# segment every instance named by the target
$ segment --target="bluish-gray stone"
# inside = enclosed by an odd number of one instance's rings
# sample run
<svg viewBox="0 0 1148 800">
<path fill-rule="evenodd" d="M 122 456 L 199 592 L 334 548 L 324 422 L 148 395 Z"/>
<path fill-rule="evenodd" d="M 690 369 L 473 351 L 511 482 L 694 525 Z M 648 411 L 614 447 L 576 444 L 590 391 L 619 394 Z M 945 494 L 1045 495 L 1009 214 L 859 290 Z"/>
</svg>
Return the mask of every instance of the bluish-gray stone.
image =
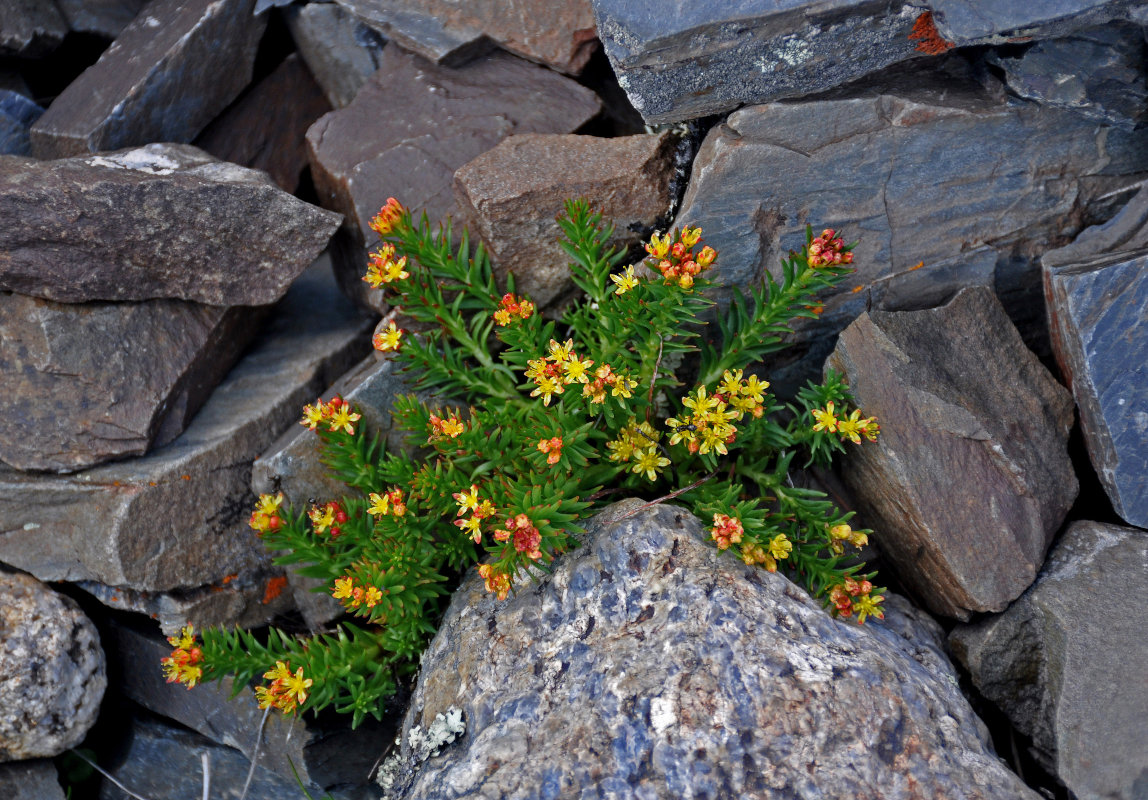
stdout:
<svg viewBox="0 0 1148 800">
<path fill-rule="evenodd" d="M 28 98 L 16 91 L 0 88 L 0 155 L 19 155 L 24 156 L 30 154 L 30 143 L 29 130 L 32 124 L 44 113 L 44 109 Z"/>
<path fill-rule="evenodd" d="M 145 4 L 146 0 L 53 0 L 66 19 L 71 30 L 98 35 L 110 39 L 116 38 L 133 19 Z"/>
<path fill-rule="evenodd" d="M 960 45 L 991 42 L 999 43 L 1009 36 L 1021 42 L 1032 36 L 1050 37 L 1062 35 L 1085 26 L 1103 23 L 1121 16 L 1131 7 L 1140 4 L 1135 0 L 1024 0 L 928 0 L 938 32 L 945 39 Z"/>
<path fill-rule="evenodd" d="M 0 5 L 0 56 L 15 56 L 30 58 L 46 55 L 59 46 L 68 32 L 67 22 L 52 0 L 5 0 Z"/>
<path fill-rule="evenodd" d="M 307 4 L 286 9 L 285 18 L 298 51 L 334 108 L 341 108 L 349 104 L 370 75 L 377 69 L 385 40 L 342 7 L 334 4 Z"/>
</svg>

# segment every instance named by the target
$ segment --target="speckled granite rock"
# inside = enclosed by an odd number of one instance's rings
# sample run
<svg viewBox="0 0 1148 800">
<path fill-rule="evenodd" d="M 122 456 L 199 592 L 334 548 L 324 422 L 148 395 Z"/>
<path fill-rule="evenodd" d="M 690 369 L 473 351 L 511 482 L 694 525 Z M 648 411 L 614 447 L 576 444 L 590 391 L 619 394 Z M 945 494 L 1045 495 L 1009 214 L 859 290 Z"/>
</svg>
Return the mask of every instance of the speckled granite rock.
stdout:
<svg viewBox="0 0 1148 800">
<path fill-rule="evenodd" d="M 1052 550 L 1037 582 L 1005 612 L 972 625 L 956 627 L 949 637 L 954 652 L 968 668 L 978 689 L 1006 713 L 1017 729 L 1032 737 L 1035 754 L 1081 800 L 1142 800 L 1148 791 L 1148 752 L 1143 741 L 1144 720 L 1148 715 L 1148 684 L 1144 679 L 1144 665 L 1148 658 L 1148 644 L 1135 602 L 1148 572 L 1148 531 L 1082 520 L 1071 525 Z"/>
<path fill-rule="evenodd" d="M 1036 799 L 1032 792 L 991 753 L 985 729 L 960 693 L 934 623 L 891 598 L 887 624 L 857 625 L 834 620 L 800 589 L 781 576 L 750 568 L 704 543 L 702 524 L 680 509 L 662 504 L 616 524 L 609 521 L 639 504 L 631 501 L 613 506 L 591 523 L 585 546 L 557 561 L 552 575 L 501 603 L 486 593 L 473 571 L 455 595 L 439 632 L 426 652 L 404 732 L 456 704 L 464 713 L 466 736 L 423 765 L 401 797 L 431 800 L 468 797 L 501 798 L 820 798 L 831 797 Z"/>
<path fill-rule="evenodd" d="M 95 721 L 107 683 L 104 656 L 96 628 L 75 603 L 29 575 L 0 570 L 0 750 L 0 762 L 57 755 L 80 743 Z"/>
</svg>

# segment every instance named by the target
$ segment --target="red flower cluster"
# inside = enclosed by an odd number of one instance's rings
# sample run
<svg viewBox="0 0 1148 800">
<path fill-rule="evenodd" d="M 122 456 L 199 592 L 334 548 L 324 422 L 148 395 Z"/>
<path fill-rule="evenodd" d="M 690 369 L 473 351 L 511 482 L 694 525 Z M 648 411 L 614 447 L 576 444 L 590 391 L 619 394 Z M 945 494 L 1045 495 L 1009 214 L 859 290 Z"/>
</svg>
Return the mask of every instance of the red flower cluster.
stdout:
<svg viewBox="0 0 1148 800">
<path fill-rule="evenodd" d="M 559 437 L 553 437 L 549 439 L 543 439 L 538 442 L 537 449 L 542 452 L 547 454 L 547 463 L 551 465 L 557 464 L 561 457 L 561 452 L 563 444 L 563 439 Z"/>
<path fill-rule="evenodd" d="M 171 656 L 161 659 L 163 667 L 168 683 L 177 682 L 186 684 L 188 689 L 193 688 L 202 677 L 202 668 L 203 654 L 194 635 L 193 625 L 184 626 L 178 636 L 168 638 L 169 643 L 175 648 Z"/>
<path fill-rule="evenodd" d="M 717 544 L 719 550 L 726 550 L 733 544 L 741 541 L 744 531 L 742 524 L 738 519 L 716 512 L 713 517 L 713 523 L 710 534 Z"/>
<path fill-rule="evenodd" d="M 679 231 L 661 236 L 655 232 L 645 247 L 650 256 L 645 261 L 650 267 L 659 271 L 667 283 L 676 283 L 685 290 L 692 287 L 696 276 L 710 267 L 717 255 L 713 248 L 706 246 L 695 256 L 692 248 L 699 242 L 701 235 L 701 227 L 686 227 Z"/>
<path fill-rule="evenodd" d="M 348 515 L 338 502 L 333 501 L 320 506 L 314 504 L 308 512 L 308 516 L 313 526 L 316 535 L 321 535 L 328 532 L 333 540 L 342 534 L 339 526 L 347 521 Z"/>
<path fill-rule="evenodd" d="M 259 498 L 255 508 L 249 520 L 249 526 L 261 536 L 264 532 L 276 530 L 282 525 L 283 521 L 278 512 L 280 506 L 285 499 L 281 492 L 276 495 L 262 494 Z"/>
<path fill-rule="evenodd" d="M 828 594 L 835 608 L 836 615 L 848 618 L 856 612 L 859 623 L 863 624 L 867 616 L 873 616 L 883 620 L 884 614 L 879 605 L 884 599 L 883 595 L 871 596 L 873 585 L 867 580 L 858 581 L 852 578 L 846 578 L 844 583 L 833 587 Z"/>
<path fill-rule="evenodd" d="M 541 534 L 526 514 L 521 513 L 507 520 L 506 529 L 499 529 L 494 531 L 494 537 L 497 541 L 504 542 L 512 539 L 515 550 L 534 560 L 540 559 L 542 554 L 540 550 Z"/>
<path fill-rule="evenodd" d="M 533 303 L 525 298 L 516 298 L 512 293 L 507 293 L 501 298 L 500 307 L 494 314 L 494 319 L 499 326 L 505 326 L 515 319 L 527 319 L 534 313 L 535 307 Z"/>
<path fill-rule="evenodd" d="M 390 196 L 380 211 L 369 223 L 369 227 L 381 236 L 389 235 L 401 220 L 407 210 L 394 198 Z"/>
<path fill-rule="evenodd" d="M 821 234 L 810 243 L 808 250 L 808 265 L 814 268 L 818 267 L 848 264 L 853 262 L 853 254 L 844 250 L 844 241 L 838 237 L 833 229 L 824 229 Z"/>
</svg>

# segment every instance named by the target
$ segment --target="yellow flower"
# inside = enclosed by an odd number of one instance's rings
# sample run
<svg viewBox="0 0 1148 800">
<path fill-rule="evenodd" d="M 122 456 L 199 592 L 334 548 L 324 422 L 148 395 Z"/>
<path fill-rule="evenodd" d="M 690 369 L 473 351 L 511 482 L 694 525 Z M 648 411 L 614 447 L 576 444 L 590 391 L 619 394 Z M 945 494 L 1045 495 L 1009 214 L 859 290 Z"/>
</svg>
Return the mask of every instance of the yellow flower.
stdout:
<svg viewBox="0 0 1148 800">
<path fill-rule="evenodd" d="M 636 382 L 630 380 L 626 377 L 618 375 L 614 383 L 611 392 L 612 396 L 628 399 L 632 396 L 631 391 L 636 385 Z"/>
<path fill-rule="evenodd" d="M 332 597 L 339 600 L 351 598 L 353 593 L 353 579 L 350 577 L 343 577 L 335 580 L 334 584 L 335 588 L 332 594 Z"/>
<path fill-rule="evenodd" d="M 389 323 L 388 327 L 376 333 L 372 340 L 373 348 L 381 352 L 386 352 L 397 351 L 401 348 L 402 330 L 396 327 L 393 321 Z"/>
<path fill-rule="evenodd" d="M 827 403 L 825 410 L 815 409 L 811 412 L 813 417 L 818 421 L 813 426 L 813 431 L 819 431 L 824 430 L 831 433 L 836 431 L 839 423 L 837 419 L 834 415 L 834 403 L 831 401 Z"/>
<path fill-rule="evenodd" d="M 397 280 L 404 280 L 409 277 L 409 273 L 404 269 L 407 263 L 407 257 L 403 256 L 397 261 L 388 261 L 384 275 L 385 282 L 393 282 Z"/>
<path fill-rule="evenodd" d="M 633 266 L 627 266 L 621 275 L 611 275 L 611 280 L 618 286 L 614 294 L 621 295 L 635 288 L 639 285 L 639 280 L 635 277 Z"/>
<path fill-rule="evenodd" d="M 455 520 L 454 524 L 471 537 L 477 544 L 481 539 L 481 518 L 478 516 L 472 516 L 464 520 L 462 519 Z"/>
<path fill-rule="evenodd" d="M 316 533 L 321 534 L 334 524 L 335 520 L 335 510 L 332 504 L 327 504 L 323 506 L 312 506 L 308 513 L 308 516 Z"/>
<path fill-rule="evenodd" d="M 737 369 L 732 372 L 729 370 L 724 370 L 722 381 L 718 387 L 718 392 L 726 395 L 731 398 L 737 396 L 741 390 L 743 370 Z"/>
<path fill-rule="evenodd" d="M 538 385 L 531 393 L 530 397 L 536 397 L 540 395 L 543 396 L 544 406 L 549 406 L 552 394 L 560 394 L 564 393 L 564 388 L 562 384 L 549 377 L 543 376 L 538 381 Z"/>
<path fill-rule="evenodd" d="M 693 395 L 688 395 L 682 400 L 683 406 L 692 410 L 694 414 L 704 418 L 707 413 L 716 408 L 719 402 L 717 399 L 707 395 L 706 386 L 698 386 Z"/>
<path fill-rule="evenodd" d="M 793 548 L 792 544 L 787 538 L 785 534 L 779 534 L 770 541 L 769 547 L 770 555 L 777 560 L 782 560 L 788 557 Z"/>
<path fill-rule="evenodd" d="M 649 243 L 645 245 L 646 251 L 652 256 L 656 258 L 664 258 L 668 251 L 672 242 L 672 238 L 668 233 L 660 238 L 658 232 L 653 232 Z"/>
<path fill-rule="evenodd" d="M 610 441 L 606 443 L 606 447 L 610 451 L 609 460 L 617 462 L 628 461 L 633 456 L 635 449 L 632 440 L 623 433 L 617 440 Z"/>
<path fill-rule="evenodd" d="M 563 363 L 564 377 L 564 381 L 568 384 L 576 382 L 587 384 L 588 380 L 587 370 L 591 368 L 594 362 L 591 360 L 581 360 L 576 357 L 573 357 Z"/>
<path fill-rule="evenodd" d="M 443 422 L 442 427 L 442 432 L 452 439 L 458 437 L 465 429 L 464 425 L 456 418 L 452 416 Z"/>
<path fill-rule="evenodd" d="M 857 614 L 858 623 L 863 624 L 867 616 L 873 616 L 879 619 L 884 619 L 884 612 L 878 605 L 884 600 L 884 596 L 880 595 L 872 598 L 868 593 L 858 597 L 853 600 L 853 609 Z"/>
<path fill-rule="evenodd" d="M 830 527 L 829 532 L 831 537 L 836 540 L 841 540 L 850 539 L 852 534 L 851 526 L 845 523 Z"/>
<path fill-rule="evenodd" d="M 759 381 L 757 376 L 751 375 L 740 389 L 741 394 L 745 397 L 752 398 L 756 404 L 762 403 L 764 399 L 764 394 L 770 385 L 768 381 Z"/>
<path fill-rule="evenodd" d="M 658 451 L 652 447 L 639 453 L 635 465 L 630 469 L 637 474 L 645 474 L 648 480 L 652 481 L 656 480 L 659 471 L 670 464 L 669 459 L 659 455 Z"/>
<path fill-rule="evenodd" d="M 700 240 L 702 231 L 701 227 L 683 227 L 681 234 L 681 242 L 688 248 L 692 248 Z"/>
<path fill-rule="evenodd" d="M 348 434 L 354 435 L 354 427 L 352 423 L 360 419 L 361 415 L 357 413 L 351 413 L 349 404 L 343 402 L 333 413 L 330 418 L 330 426 L 329 431 L 334 432 L 343 429 Z"/>
<path fill-rule="evenodd" d="M 188 624 L 181 629 L 179 635 L 174 637 L 168 637 L 169 642 L 175 649 L 189 650 L 195 646 L 197 642 L 194 633 L 194 629 L 193 625 Z"/>
<path fill-rule="evenodd" d="M 376 586 L 369 586 L 365 592 L 364 601 L 368 608 L 374 608 L 382 599 L 382 593 Z"/>
<path fill-rule="evenodd" d="M 313 685 L 313 679 L 303 679 L 303 668 L 299 667 L 294 675 L 289 674 L 282 679 L 285 690 L 285 694 L 289 697 L 293 696 L 298 703 L 302 703 L 306 701 L 308 694 L 307 689 Z"/>
<path fill-rule="evenodd" d="M 551 339 L 549 343 L 550 359 L 556 363 L 562 363 L 572 356 L 574 344 L 573 340 L 569 339 L 564 343 L 560 344 L 555 340 Z"/>
<path fill-rule="evenodd" d="M 479 505 L 478 490 L 477 485 L 472 484 L 469 490 L 452 494 L 453 498 L 459 506 L 457 516 L 460 516 L 469 511 L 473 512 L 477 510 Z"/>
<path fill-rule="evenodd" d="M 313 407 L 309 404 L 304 406 L 303 413 L 303 418 L 299 423 L 311 430 L 315 430 L 318 424 L 324 420 L 326 409 L 320 398 Z"/>
</svg>

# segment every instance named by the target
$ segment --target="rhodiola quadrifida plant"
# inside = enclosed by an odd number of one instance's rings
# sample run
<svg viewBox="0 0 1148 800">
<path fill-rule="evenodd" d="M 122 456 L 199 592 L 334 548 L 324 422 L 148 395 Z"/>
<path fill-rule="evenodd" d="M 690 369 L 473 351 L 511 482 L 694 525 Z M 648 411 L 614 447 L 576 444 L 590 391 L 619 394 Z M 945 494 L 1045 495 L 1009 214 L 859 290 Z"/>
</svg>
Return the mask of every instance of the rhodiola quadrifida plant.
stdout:
<svg viewBox="0 0 1148 800">
<path fill-rule="evenodd" d="M 556 321 L 544 319 L 529 299 L 498 289 L 482 246 L 471 253 L 465 232 L 454 251 L 449 224 L 435 231 L 391 198 L 371 224 L 383 240 L 371 258 L 365 281 L 388 290 L 396 307 L 427 331 L 413 336 L 393 323 L 375 335 L 374 346 L 402 364 L 421 385 L 457 402 L 435 407 L 406 395 L 393 408 L 395 424 L 408 433 L 412 451 L 389 452 L 359 424 L 360 412 L 338 397 L 305 406 L 302 423 L 319 437 L 325 465 L 349 488 L 347 494 L 293 512 L 282 494 L 260 496 L 250 523 L 281 563 L 320 580 L 356 620 L 307 640 L 273 629 L 263 638 L 241 630 L 182 631 L 164 665 L 170 680 L 193 685 L 233 674 L 239 687 L 261 677 L 260 704 L 289 712 L 333 706 L 360 721 L 366 713 L 377 715 L 403 675 L 412 671 L 444 608 L 453 581 L 475 563 L 487 589 L 501 598 L 546 572 L 555 557 L 575 545 L 580 520 L 615 499 L 632 495 L 683 506 L 705 521 L 716 548 L 769 571 L 782 570 L 840 617 L 881 617 L 882 595 L 855 556 L 869 535 L 820 493 L 793 485 L 791 467 L 828 464 L 834 453 L 877 437 L 878 422 L 854 407 L 839 374 L 805 387 L 789 405 L 777 402 L 767 381 L 745 370 L 778 348 L 794 320 L 821 312 L 817 294 L 852 273 L 852 253 L 835 231 L 825 230 L 783 261 L 780 280 L 768 275 L 747 299 L 739 294 L 719 317 L 717 344 L 707 343 L 697 318 L 713 304 L 703 295 L 716 254 L 695 226 L 651 236 L 643 263 L 623 267 L 624 254 L 606 246 L 612 230 L 584 201 L 570 201 L 560 221 L 572 279 L 585 294 Z"/>
</svg>

